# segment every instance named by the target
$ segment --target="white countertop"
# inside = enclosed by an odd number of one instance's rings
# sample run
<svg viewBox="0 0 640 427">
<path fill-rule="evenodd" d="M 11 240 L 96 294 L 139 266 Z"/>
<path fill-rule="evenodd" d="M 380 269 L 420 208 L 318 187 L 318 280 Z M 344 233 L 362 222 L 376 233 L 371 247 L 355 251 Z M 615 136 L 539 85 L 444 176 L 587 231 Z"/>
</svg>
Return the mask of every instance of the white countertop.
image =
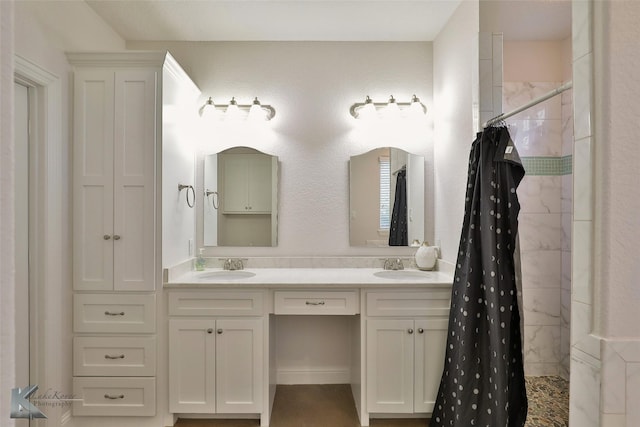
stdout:
<svg viewBox="0 0 640 427">
<path fill-rule="evenodd" d="M 201 288 L 224 287 L 261 288 L 283 287 L 287 288 L 296 287 L 307 287 L 340 288 L 355 287 L 359 288 L 452 286 L 453 280 L 452 275 L 439 271 L 424 271 L 409 269 L 395 271 L 372 268 L 254 268 L 235 271 L 227 271 L 220 269 L 207 269 L 203 271 L 189 271 L 164 284 L 164 288 L 196 287 Z M 386 274 L 397 277 L 380 277 L 375 274 Z M 255 274 L 250 277 L 244 277 L 251 274 Z"/>
</svg>

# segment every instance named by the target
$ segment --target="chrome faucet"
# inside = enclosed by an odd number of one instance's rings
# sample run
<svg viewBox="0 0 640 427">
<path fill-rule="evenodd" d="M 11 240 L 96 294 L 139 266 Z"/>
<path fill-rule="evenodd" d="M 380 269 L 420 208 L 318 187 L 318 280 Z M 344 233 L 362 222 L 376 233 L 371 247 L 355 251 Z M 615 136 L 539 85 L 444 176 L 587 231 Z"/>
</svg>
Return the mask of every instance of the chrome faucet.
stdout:
<svg viewBox="0 0 640 427">
<path fill-rule="evenodd" d="M 235 258 L 226 258 L 228 259 L 224 259 L 223 269 L 225 270 L 229 270 L 233 271 L 238 270 L 243 270 L 244 268 L 243 259 Z"/>
<path fill-rule="evenodd" d="M 394 259 L 390 258 L 388 258 L 384 260 L 384 267 L 382 267 L 386 270 L 403 270 L 404 266 L 402 260 L 399 258 Z"/>
</svg>

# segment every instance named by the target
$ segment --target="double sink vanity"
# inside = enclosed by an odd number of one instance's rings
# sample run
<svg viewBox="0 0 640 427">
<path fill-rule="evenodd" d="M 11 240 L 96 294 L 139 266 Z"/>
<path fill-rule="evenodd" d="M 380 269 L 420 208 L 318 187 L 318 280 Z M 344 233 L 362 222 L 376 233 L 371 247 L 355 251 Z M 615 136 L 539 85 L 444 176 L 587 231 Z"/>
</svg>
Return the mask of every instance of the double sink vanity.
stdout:
<svg viewBox="0 0 640 427">
<path fill-rule="evenodd" d="M 368 426 L 370 418 L 381 416 L 426 417 L 432 412 L 441 376 L 445 350 L 452 275 L 439 271 L 422 271 L 413 269 L 387 270 L 376 268 L 250 268 L 250 260 L 245 269 L 208 268 L 202 271 L 179 269 L 165 271 L 164 289 L 168 306 L 169 342 L 169 411 L 179 417 L 259 417 L 261 426 L 268 426 L 275 394 L 278 365 L 276 346 L 281 339 L 275 326 L 278 316 L 304 316 L 321 321 L 322 316 L 344 316 L 351 331 L 351 349 L 350 384 L 361 425 Z"/>
</svg>

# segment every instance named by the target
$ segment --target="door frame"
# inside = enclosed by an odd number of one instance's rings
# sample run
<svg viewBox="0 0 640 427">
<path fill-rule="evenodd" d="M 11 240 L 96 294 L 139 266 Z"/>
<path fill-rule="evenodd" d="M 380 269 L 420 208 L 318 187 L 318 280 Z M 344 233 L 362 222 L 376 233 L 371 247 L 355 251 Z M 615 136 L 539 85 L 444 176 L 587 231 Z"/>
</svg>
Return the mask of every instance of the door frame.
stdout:
<svg viewBox="0 0 640 427">
<path fill-rule="evenodd" d="M 68 291 L 63 286 L 64 267 L 63 244 L 69 240 L 64 234 L 64 230 L 69 228 L 64 224 L 62 196 L 65 192 L 63 173 L 62 114 L 62 91 L 59 77 L 19 55 L 14 55 L 14 81 L 28 87 L 30 94 L 30 126 L 29 180 L 29 285 L 30 383 L 39 385 L 43 393 L 48 388 L 70 387 L 71 379 L 62 378 L 64 370 L 59 367 L 60 355 L 65 344 L 59 331 L 70 329 L 71 325 L 66 325 L 60 314 L 64 307 L 71 306 L 65 300 Z M 44 411 L 48 420 L 38 420 L 30 425 L 43 426 L 49 421 L 54 425 L 64 425 L 71 417 L 69 408 L 47 407 Z M 69 390 L 58 390 L 65 393 Z"/>
</svg>

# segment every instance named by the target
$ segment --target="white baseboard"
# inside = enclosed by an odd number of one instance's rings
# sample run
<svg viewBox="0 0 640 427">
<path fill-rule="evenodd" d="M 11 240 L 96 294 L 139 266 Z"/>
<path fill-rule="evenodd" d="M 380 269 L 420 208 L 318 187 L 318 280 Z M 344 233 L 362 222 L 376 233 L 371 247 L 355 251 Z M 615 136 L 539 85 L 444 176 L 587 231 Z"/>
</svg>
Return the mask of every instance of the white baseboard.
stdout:
<svg viewBox="0 0 640 427">
<path fill-rule="evenodd" d="M 307 369 L 303 370 L 291 369 L 277 369 L 277 384 L 291 385 L 304 384 L 349 384 L 351 381 L 351 373 L 349 368 L 332 368 L 330 369 L 317 369 L 311 370 Z"/>
</svg>

